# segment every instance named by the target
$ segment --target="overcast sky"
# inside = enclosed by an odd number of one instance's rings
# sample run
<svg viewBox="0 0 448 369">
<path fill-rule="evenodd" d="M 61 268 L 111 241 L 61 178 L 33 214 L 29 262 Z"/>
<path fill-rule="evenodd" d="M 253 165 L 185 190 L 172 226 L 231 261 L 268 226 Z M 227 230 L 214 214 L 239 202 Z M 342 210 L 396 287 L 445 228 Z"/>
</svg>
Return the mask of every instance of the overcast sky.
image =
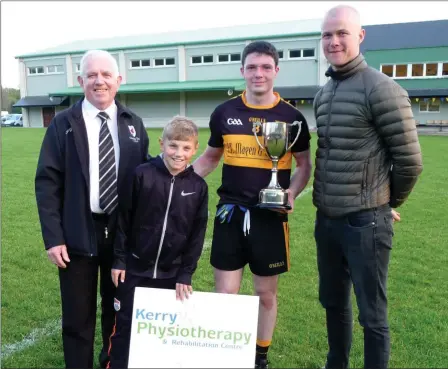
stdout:
<svg viewBox="0 0 448 369">
<path fill-rule="evenodd" d="M 18 87 L 18 64 L 14 56 L 28 53 L 78 40 L 138 34 L 143 34 L 259 23 L 322 18 L 327 9 L 342 2 L 270 1 L 214 1 L 198 2 L 189 1 L 143 2 L 118 2 L 34 1 L 1 1 L 1 82 L 4 87 Z M 373 1 L 362 2 L 353 1 L 344 3 L 354 6 L 360 12 L 363 25 L 446 19 L 448 12 L 448 1 L 435 2 Z"/>
</svg>

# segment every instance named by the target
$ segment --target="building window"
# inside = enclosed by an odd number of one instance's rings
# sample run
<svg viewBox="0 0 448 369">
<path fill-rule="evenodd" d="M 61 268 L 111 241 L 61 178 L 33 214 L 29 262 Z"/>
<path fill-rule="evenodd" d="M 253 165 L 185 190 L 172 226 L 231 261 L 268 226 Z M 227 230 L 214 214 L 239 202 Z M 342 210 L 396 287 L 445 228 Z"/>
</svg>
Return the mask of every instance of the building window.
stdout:
<svg viewBox="0 0 448 369">
<path fill-rule="evenodd" d="M 143 68 L 150 67 L 151 63 L 150 64 L 150 59 L 143 59 L 139 60 L 131 60 L 131 68 L 134 69 L 139 68 Z"/>
<path fill-rule="evenodd" d="M 80 63 L 77 63 L 75 66 L 75 71 L 76 73 L 80 73 Z"/>
<path fill-rule="evenodd" d="M 63 67 L 62 65 L 49 65 L 51 66 L 47 66 L 47 74 L 55 74 L 62 73 L 64 72 Z"/>
<path fill-rule="evenodd" d="M 234 53 L 230 54 L 230 61 L 233 62 L 237 62 L 241 61 L 241 54 L 239 53 Z"/>
<path fill-rule="evenodd" d="M 303 50 L 299 49 L 295 49 L 297 50 L 289 50 L 289 57 L 290 59 L 301 58 L 302 53 L 300 52 Z"/>
<path fill-rule="evenodd" d="M 442 68 L 442 76 L 448 76 L 448 63 L 443 63 Z"/>
<path fill-rule="evenodd" d="M 407 64 L 385 65 L 381 65 L 380 71 L 392 78 L 440 78 L 448 76 L 448 62 L 433 62 L 431 63 L 417 63 Z"/>
<path fill-rule="evenodd" d="M 280 60 L 284 58 L 284 55 L 283 50 L 279 50 L 278 52 L 279 58 Z"/>
<path fill-rule="evenodd" d="M 239 53 L 232 53 L 230 54 L 219 54 L 218 57 L 218 63 L 222 63 L 237 62 L 241 61 L 241 54 Z"/>
<path fill-rule="evenodd" d="M 419 111 L 422 112 L 440 112 L 440 100 L 435 98 L 433 102 L 432 99 L 428 101 L 420 101 L 419 106 Z"/>
<path fill-rule="evenodd" d="M 432 101 L 432 100 L 428 102 L 428 112 L 440 112 L 440 100 L 436 100 Z"/>
<path fill-rule="evenodd" d="M 209 64 L 213 63 L 213 55 L 203 55 L 201 56 L 192 56 L 191 59 L 191 64 Z"/>
<path fill-rule="evenodd" d="M 422 64 L 412 64 L 412 76 L 415 77 L 423 77 L 424 73 L 423 74 L 424 69 L 424 65 Z"/>
<path fill-rule="evenodd" d="M 213 55 L 206 55 L 204 56 L 203 57 L 203 63 L 213 63 Z"/>
<path fill-rule="evenodd" d="M 315 56 L 315 49 L 311 48 L 307 48 L 305 49 L 293 49 L 289 50 L 289 55 L 288 53 L 289 59 L 314 58 Z"/>
<path fill-rule="evenodd" d="M 43 66 L 40 66 L 36 67 L 29 67 L 28 69 L 28 73 L 29 75 L 44 74 L 44 68 Z"/>
<path fill-rule="evenodd" d="M 158 67 L 171 66 L 175 65 L 175 59 L 173 58 L 154 58 L 151 64 L 151 59 L 149 59 L 131 60 L 131 69 L 147 68 L 152 67 Z"/>
<path fill-rule="evenodd" d="M 393 77 L 393 65 L 382 65 L 381 68 L 382 73 L 383 73 L 390 77 Z"/>
<path fill-rule="evenodd" d="M 395 77 L 407 77 L 407 65 L 405 64 L 395 65 Z"/>
<path fill-rule="evenodd" d="M 315 50 L 313 49 L 303 49 L 303 57 L 305 58 L 310 57 L 314 57 L 315 55 Z"/>
<path fill-rule="evenodd" d="M 156 58 L 154 61 L 154 66 L 160 67 L 162 66 L 166 66 L 175 65 L 175 59 L 173 58 Z"/>
<path fill-rule="evenodd" d="M 430 64 L 426 64 L 426 76 L 437 76 L 438 63 L 432 63 Z"/>
</svg>

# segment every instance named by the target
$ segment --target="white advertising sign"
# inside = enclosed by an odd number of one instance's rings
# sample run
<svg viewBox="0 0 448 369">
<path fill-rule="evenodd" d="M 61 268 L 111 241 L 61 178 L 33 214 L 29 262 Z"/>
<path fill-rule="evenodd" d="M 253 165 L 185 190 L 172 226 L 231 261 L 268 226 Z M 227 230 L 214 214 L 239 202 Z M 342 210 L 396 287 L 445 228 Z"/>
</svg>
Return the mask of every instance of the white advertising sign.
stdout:
<svg viewBox="0 0 448 369">
<path fill-rule="evenodd" d="M 137 287 L 135 292 L 128 368 L 253 368 L 255 359 L 259 298 L 254 296 L 199 292 L 195 291 L 184 302 L 176 300 L 175 290 L 169 290 Z"/>
</svg>

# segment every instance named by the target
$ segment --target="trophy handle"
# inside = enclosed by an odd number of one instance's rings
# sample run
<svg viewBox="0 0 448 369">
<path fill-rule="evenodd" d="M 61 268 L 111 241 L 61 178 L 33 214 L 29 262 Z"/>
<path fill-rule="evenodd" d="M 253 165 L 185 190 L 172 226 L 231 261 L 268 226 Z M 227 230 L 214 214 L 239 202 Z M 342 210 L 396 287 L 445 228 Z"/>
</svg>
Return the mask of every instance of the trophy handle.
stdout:
<svg viewBox="0 0 448 369">
<path fill-rule="evenodd" d="M 300 121 L 294 121 L 291 125 L 291 126 L 298 125 L 299 127 L 298 132 L 296 136 L 296 137 L 293 142 L 287 149 L 287 151 L 291 149 L 291 148 L 296 142 L 301 132 L 301 127 L 302 121 L 298 122 Z"/>
<path fill-rule="evenodd" d="M 254 122 L 253 124 L 253 128 L 252 130 L 256 139 L 257 142 L 260 147 L 264 150 L 265 150 L 265 148 L 260 142 L 257 135 L 256 128 L 257 126 L 261 128 L 262 124 L 258 122 Z"/>
</svg>

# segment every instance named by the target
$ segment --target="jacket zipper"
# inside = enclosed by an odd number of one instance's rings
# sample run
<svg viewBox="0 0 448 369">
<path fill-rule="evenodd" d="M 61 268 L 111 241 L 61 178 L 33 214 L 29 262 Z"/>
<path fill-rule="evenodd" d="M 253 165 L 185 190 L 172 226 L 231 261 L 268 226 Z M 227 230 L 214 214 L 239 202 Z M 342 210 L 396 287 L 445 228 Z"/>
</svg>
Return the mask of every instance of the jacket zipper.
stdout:
<svg viewBox="0 0 448 369">
<path fill-rule="evenodd" d="M 164 240 L 167 224 L 167 219 L 170 206 L 171 202 L 173 189 L 175 180 L 175 177 L 172 177 L 171 182 L 169 195 L 167 208 L 166 210 L 162 231 L 162 233 L 160 241 L 157 255 L 154 267 L 153 279 L 157 278 L 157 269 L 158 263 L 162 248 L 162 245 Z"/>
<path fill-rule="evenodd" d="M 367 195 L 366 197 L 367 190 L 366 192 L 367 184 L 367 177 L 368 159 L 367 162 L 364 162 L 363 167 L 362 181 L 361 192 L 361 203 L 363 206 L 366 202 Z"/>
<path fill-rule="evenodd" d="M 323 172 L 323 194 L 326 194 L 325 193 L 327 180 L 326 176 L 326 173 L 328 158 L 330 147 L 330 140 L 328 136 L 329 134 L 329 130 L 331 122 L 332 111 L 332 107 L 333 99 L 335 95 L 336 88 L 338 87 L 339 81 L 336 81 L 335 85 L 332 92 L 332 96 L 330 102 L 329 111 L 329 115 L 328 119 L 324 138 L 326 147 L 326 152 Z M 324 195 L 323 199 L 323 203 L 325 206 L 325 195 Z"/>
</svg>

